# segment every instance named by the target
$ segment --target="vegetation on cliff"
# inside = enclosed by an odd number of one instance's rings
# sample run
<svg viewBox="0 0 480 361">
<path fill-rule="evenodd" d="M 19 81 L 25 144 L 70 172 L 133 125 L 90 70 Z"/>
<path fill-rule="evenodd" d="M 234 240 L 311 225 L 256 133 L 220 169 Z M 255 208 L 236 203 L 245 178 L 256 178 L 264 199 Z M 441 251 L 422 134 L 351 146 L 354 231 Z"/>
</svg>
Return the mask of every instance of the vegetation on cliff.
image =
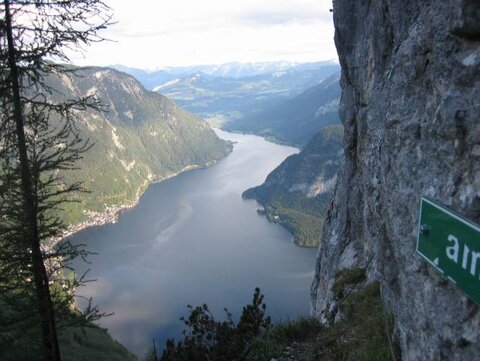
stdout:
<svg viewBox="0 0 480 361">
<path fill-rule="evenodd" d="M 330 327 L 326 327 L 318 336 L 313 348 L 315 359 L 330 361 L 367 361 L 402 360 L 398 343 L 391 340 L 394 329 L 394 319 L 392 315 L 387 313 L 381 296 L 379 283 L 365 284 L 365 270 L 358 268 L 351 269 L 342 269 L 336 274 L 333 288 L 338 310 L 337 316 Z"/>
<path fill-rule="evenodd" d="M 323 222 L 326 208 L 332 194 L 337 170 L 342 159 L 342 145 L 343 129 L 341 125 L 332 125 L 324 128 L 314 137 L 300 153 L 289 157 L 270 173 L 262 185 L 249 189 L 243 193 L 243 197 L 255 199 L 264 206 L 264 211 L 270 221 L 279 222 L 292 232 L 296 243 L 303 246 L 317 246 L 322 234 Z"/>
<path fill-rule="evenodd" d="M 112 361 L 134 361 L 138 358 L 130 352 L 122 345 L 116 341 L 108 334 L 107 330 L 101 328 L 93 324 L 86 325 L 76 316 L 75 312 L 70 312 L 71 325 L 59 329 L 58 339 L 61 357 L 62 361 L 101 361 L 105 360 Z M 21 336 L 15 333 L 10 326 L 5 327 L 4 321 L 10 319 L 10 316 L 6 314 L 6 310 L 3 303 L 0 312 L 0 322 L 4 327 L 0 333 L 0 359 L 3 361 L 38 361 L 40 353 L 40 340 L 37 335 L 40 331 L 35 319 L 32 319 L 24 325 L 16 325 L 17 331 L 19 327 L 30 326 L 28 329 L 25 327 Z M 26 306 L 20 299 L 19 303 Z M 13 339 L 9 336 L 16 336 Z"/>
<path fill-rule="evenodd" d="M 302 317 L 273 324 L 266 314 L 266 307 L 259 289 L 255 290 L 252 303 L 244 307 L 239 322 L 235 323 L 231 314 L 226 309 L 226 321 L 216 321 L 206 305 L 194 308 L 189 305 L 190 315 L 184 321 L 186 327 L 181 341 L 168 340 L 161 361 L 184 361 L 188 360 L 229 361 L 235 360 L 252 361 L 290 360 L 301 361 L 323 360 L 328 361 L 343 361 L 347 360 L 370 361 L 400 360 L 398 345 L 391 342 L 390 337 L 393 331 L 393 318 L 386 312 L 381 297 L 378 283 L 365 284 L 365 271 L 361 269 L 345 269 L 337 275 L 335 285 L 338 292 L 337 302 L 341 317 L 331 326 L 322 326 L 317 318 L 309 317 Z M 154 348 L 147 353 L 146 361 L 154 361 Z"/>
<path fill-rule="evenodd" d="M 111 337 L 105 329 L 93 325 L 89 327 L 72 327 L 65 330 L 60 334 L 60 348 L 63 361 L 90 361 L 95 360 L 99 361 L 103 360 L 114 361 L 136 361 L 137 357 L 130 352 L 122 345 Z"/>
</svg>

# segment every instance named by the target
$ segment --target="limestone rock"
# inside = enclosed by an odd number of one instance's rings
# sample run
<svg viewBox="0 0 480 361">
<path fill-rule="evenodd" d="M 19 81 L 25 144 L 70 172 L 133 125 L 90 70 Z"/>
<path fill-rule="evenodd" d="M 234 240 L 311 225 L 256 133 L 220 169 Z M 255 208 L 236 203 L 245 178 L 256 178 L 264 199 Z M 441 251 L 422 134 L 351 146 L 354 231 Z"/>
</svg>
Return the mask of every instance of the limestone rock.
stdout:
<svg viewBox="0 0 480 361">
<path fill-rule="evenodd" d="M 427 196 L 479 223 L 480 219 L 480 164 L 479 160 L 480 130 L 480 3 L 475 0 L 438 0 L 366 1 L 334 0 L 335 39 L 342 68 L 340 116 L 345 129 L 345 163 L 339 173 L 334 196 L 327 215 L 312 288 L 312 312 L 326 322 L 333 319 L 329 313 L 334 309 L 332 288 L 335 272 L 345 267 L 365 267 L 369 281 L 380 280 L 385 301 L 396 317 L 396 337 L 400 340 L 404 360 L 475 360 L 480 353 L 480 316 L 478 307 L 462 292 L 416 255 L 416 237 L 420 196 Z"/>
</svg>

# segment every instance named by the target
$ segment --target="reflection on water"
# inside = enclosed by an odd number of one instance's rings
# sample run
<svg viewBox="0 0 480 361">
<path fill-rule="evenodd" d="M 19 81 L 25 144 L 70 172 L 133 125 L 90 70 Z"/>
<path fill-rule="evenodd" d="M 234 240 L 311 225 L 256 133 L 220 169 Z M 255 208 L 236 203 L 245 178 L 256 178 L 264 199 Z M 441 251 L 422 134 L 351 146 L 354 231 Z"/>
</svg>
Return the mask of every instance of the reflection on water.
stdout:
<svg viewBox="0 0 480 361">
<path fill-rule="evenodd" d="M 295 148 L 272 144 L 257 136 L 235 134 L 219 131 L 220 137 L 237 142 L 231 155 L 212 168 L 192 171 L 150 187 L 142 197 L 137 206 L 121 213 L 117 223 L 87 229 L 71 237 L 75 242 L 87 244 L 89 250 L 99 254 L 90 257 L 91 265 L 77 265 L 78 272 L 91 267 L 90 277 L 98 280 L 80 291 L 83 295 L 92 296 L 102 311 L 116 313 L 100 322 L 111 334 L 128 348 L 142 356 L 154 336 L 161 346 L 168 337 L 178 335 L 183 327 L 178 318 L 186 313 L 186 304 L 198 305 L 206 302 L 220 318 L 226 305 L 235 316 L 239 314 L 243 305 L 250 302 L 255 287 L 260 287 L 265 295 L 268 313 L 276 320 L 309 312 L 309 287 L 313 273 L 315 250 L 296 247 L 287 231 L 278 225 L 268 223 L 266 218 L 258 215 L 256 202 L 243 200 L 240 195 L 245 189 L 262 183 L 268 173 L 290 154 L 297 152 Z"/>
</svg>

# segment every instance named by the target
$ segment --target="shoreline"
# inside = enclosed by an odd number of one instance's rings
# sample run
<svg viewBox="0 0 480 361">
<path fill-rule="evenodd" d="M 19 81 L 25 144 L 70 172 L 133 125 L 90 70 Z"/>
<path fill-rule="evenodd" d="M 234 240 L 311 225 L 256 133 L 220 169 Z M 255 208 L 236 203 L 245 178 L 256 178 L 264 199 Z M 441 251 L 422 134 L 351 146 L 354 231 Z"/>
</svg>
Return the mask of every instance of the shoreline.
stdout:
<svg viewBox="0 0 480 361">
<path fill-rule="evenodd" d="M 240 130 L 227 130 L 220 127 L 216 129 L 219 129 L 223 131 L 235 134 L 248 135 L 253 135 L 258 136 L 262 138 L 266 141 L 279 145 L 297 148 L 300 152 L 301 151 L 303 146 L 299 144 L 291 143 L 287 141 L 283 141 L 279 139 L 272 135 L 267 135 L 260 132 L 252 132 Z"/>
<path fill-rule="evenodd" d="M 64 233 L 60 236 L 54 239 L 52 243 L 54 245 L 71 236 L 76 233 L 91 227 L 100 226 L 107 224 L 118 222 L 118 217 L 121 211 L 131 209 L 137 205 L 141 197 L 150 186 L 167 180 L 175 177 L 183 173 L 198 169 L 207 169 L 215 165 L 233 152 L 233 143 L 232 145 L 223 156 L 217 159 L 210 161 L 203 165 L 194 164 L 192 165 L 188 165 L 181 169 L 177 172 L 150 179 L 146 179 L 144 183 L 137 191 L 137 193 L 133 201 L 127 204 L 117 205 L 108 207 L 102 212 L 90 212 L 91 219 L 72 226 L 68 226 Z"/>
<path fill-rule="evenodd" d="M 212 167 L 232 153 L 235 142 L 221 138 L 230 143 L 230 146 L 222 157 L 208 162 L 203 165 L 194 164 L 186 166 L 177 172 L 160 177 L 156 177 L 151 179 L 146 179 L 144 183 L 138 190 L 135 199 L 131 202 L 127 204 L 111 206 L 106 208 L 103 212 L 90 212 L 91 219 L 72 226 L 67 227 L 66 231 L 60 236 L 54 239 L 52 243 L 54 245 L 76 233 L 91 227 L 100 226 L 117 222 L 120 212 L 135 207 L 138 203 L 141 197 L 151 185 L 162 182 L 175 177 L 181 174 L 192 170 L 201 169 L 206 169 Z M 211 128 L 215 131 L 216 129 L 235 134 L 254 135 L 263 138 L 265 141 L 280 145 L 296 148 L 300 150 L 297 146 L 291 144 L 279 142 L 264 135 L 233 130 L 225 130 L 221 128 Z M 318 246 L 307 246 L 297 242 L 294 232 L 281 222 L 276 222 L 292 234 L 292 242 L 297 246 L 303 248 L 315 248 Z M 263 206 L 259 201 L 255 199 L 260 204 Z"/>
<path fill-rule="evenodd" d="M 309 249 L 318 248 L 318 245 L 309 245 L 299 241 L 296 232 L 295 228 L 283 221 L 280 215 L 269 212 L 268 208 L 268 204 L 263 203 L 262 201 L 254 196 L 246 196 L 245 194 L 248 190 L 241 195 L 244 200 L 254 200 L 260 207 L 256 211 L 258 215 L 265 217 L 268 222 L 280 225 L 282 227 L 290 233 L 292 237 L 292 243 L 296 246 L 301 248 L 305 248 Z"/>
</svg>

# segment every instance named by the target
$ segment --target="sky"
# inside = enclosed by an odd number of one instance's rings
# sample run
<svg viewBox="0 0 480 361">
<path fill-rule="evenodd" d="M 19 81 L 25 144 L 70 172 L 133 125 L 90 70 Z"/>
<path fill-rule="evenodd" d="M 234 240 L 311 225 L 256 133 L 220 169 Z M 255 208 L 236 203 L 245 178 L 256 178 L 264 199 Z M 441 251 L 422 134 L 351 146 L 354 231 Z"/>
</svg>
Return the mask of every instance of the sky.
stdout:
<svg viewBox="0 0 480 361">
<path fill-rule="evenodd" d="M 113 9 L 114 19 L 117 23 L 101 33 L 111 41 L 92 45 L 81 54 L 75 54 L 71 57 L 73 62 L 80 65 L 113 65 L 118 64 L 146 69 L 155 69 L 167 66 L 181 66 L 205 64 L 219 64 L 229 62 L 289 61 L 306 62 L 337 59 L 333 38 L 334 32 L 332 14 L 328 11 L 332 7 L 331 0 L 143 0 L 107 0 L 104 2 Z"/>
</svg>

